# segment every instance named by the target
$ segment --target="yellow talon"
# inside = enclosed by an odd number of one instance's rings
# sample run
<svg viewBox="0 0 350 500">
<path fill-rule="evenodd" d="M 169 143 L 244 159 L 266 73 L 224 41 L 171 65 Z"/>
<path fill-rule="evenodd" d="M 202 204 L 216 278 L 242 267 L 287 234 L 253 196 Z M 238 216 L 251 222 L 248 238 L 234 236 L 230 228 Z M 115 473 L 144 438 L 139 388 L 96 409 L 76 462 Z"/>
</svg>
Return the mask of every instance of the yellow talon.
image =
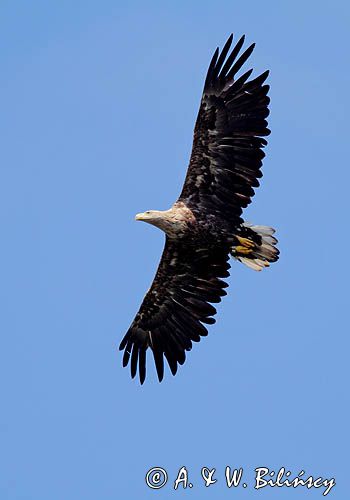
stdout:
<svg viewBox="0 0 350 500">
<path fill-rule="evenodd" d="M 248 254 L 252 253 L 253 250 L 250 248 L 245 247 L 247 246 L 236 246 L 235 248 L 235 252 L 238 254 Z"/>
<path fill-rule="evenodd" d="M 255 243 L 252 241 L 246 238 L 238 236 L 235 237 L 239 240 L 238 241 L 243 245 L 243 247 L 249 248 L 253 248 L 255 247 Z M 240 247 L 235 247 L 238 248 L 242 248 Z"/>
</svg>

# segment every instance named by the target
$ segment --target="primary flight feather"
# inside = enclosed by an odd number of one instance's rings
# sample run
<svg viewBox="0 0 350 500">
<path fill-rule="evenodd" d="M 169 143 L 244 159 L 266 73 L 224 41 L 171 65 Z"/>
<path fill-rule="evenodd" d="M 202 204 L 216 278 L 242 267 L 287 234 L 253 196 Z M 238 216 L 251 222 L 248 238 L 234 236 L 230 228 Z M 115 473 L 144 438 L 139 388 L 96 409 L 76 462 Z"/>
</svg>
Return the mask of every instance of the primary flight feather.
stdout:
<svg viewBox="0 0 350 500">
<path fill-rule="evenodd" d="M 186 356 L 185 352 L 191 350 L 193 342 L 197 342 L 208 333 L 205 325 L 214 323 L 216 310 L 212 304 L 220 302 L 228 285 L 221 279 L 229 276 L 230 256 L 259 271 L 278 259 L 277 241 L 272 235 L 275 229 L 265 226 L 257 226 L 246 223 L 241 217 L 243 209 L 251 202 L 255 187 L 259 186 L 264 147 L 267 143 L 263 137 L 270 133 L 267 124 L 269 98 L 267 94 L 270 86 L 264 84 L 268 71 L 249 81 L 252 69 L 237 78 L 237 74 L 252 52 L 255 44 L 250 46 L 240 55 L 244 40 L 244 35 L 229 53 L 233 38 L 231 34 L 220 54 L 217 47 L 209 66 L 194 132 L 193 148 L 185 181 L 180 197 L 169 210 L 163 211 L 152 210 L 137 214 L 135 218 L 155 225 L 166 233 L 165 247 L 155 278 L 135 318 L 120 345 L 120 350 L 124 350 L 123 367 L 130 362 L 132 378 L 139 371 L 140 383 L 144 382 L 146 375 L 146 352 L 149 347 L 153 354 L 159 382 L 163 379 L 165 358 L 174 376 L 179 365 L 184 363 Z"/>
</svg>

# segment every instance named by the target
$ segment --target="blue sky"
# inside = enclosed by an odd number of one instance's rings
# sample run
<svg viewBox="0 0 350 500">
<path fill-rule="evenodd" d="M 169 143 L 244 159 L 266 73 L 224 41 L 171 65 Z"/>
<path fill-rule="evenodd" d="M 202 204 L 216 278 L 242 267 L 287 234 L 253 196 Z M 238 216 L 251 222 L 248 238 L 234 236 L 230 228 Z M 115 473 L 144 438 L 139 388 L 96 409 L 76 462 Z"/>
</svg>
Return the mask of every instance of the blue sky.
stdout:
<svg viewBox="0 0 350 500">
<path fill-rule="evenodd" d="M 349 167 L 348 163 L 349 7 L 346 2 L 212 2 L 2 1 L 0 6 L 1 58 L 0 168 L 1 280 L 1 331 L 0 496 L 2 500 L 46 500 L 166 498 L 322 498 L 322 489 L 266 488 L 254 491 L 254 468 L 263 466 L 276 470 L 284 466 L 295 476 L 300 472 L 338 481 L 328 497 L 346 499 L 349 438 L 348 337 L 349 256 L 348 205 Z M 180 193 L 190 153 L 193 129 L 204 78 L 212 52 L 232 32 L 258 44 L 249 62 L 257 72 L 270 69 L 271 98 L 270 135 L 262 185 L 245 215 L 248 220 L 276 227 L 282 259 L 268 270 L 258 274 L 233 262 L 228 295 L 219 307 L 218 321 L 200 344 L 196 344 L 175 378 L 167 373 L 162 385 L 157 382 L 150 358 L 147 382 L 141 388 L 123 368 L 117 347 L 154 276 L 163 246 L 163 235 L 154 227 L 134 222 L 134 214 L 148 209 L 167 209 Z M 161 491 L 150 490 L 144 481 L 147 470 L 158 465 L 168 470 L 169 482 Z M 228 489 L 224 481 L 224 467 L 243 467 L 247 488 Z M 172 485 L 181 466 L 186 466 L 194 488 L 174 491 Z M 203 466 L 216 469 L 217 484 L 205 489 L 199 472 Z"/>
</svg>

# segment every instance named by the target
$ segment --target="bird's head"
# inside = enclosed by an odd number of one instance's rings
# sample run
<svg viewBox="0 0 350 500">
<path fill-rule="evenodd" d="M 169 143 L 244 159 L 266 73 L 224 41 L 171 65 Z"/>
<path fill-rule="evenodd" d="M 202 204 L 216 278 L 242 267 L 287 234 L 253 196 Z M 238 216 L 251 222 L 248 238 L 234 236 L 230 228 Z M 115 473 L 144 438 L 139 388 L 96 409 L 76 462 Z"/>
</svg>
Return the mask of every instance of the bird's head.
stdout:
<svg viewBox="0 0 350 500">
<path fill-rule="evenodd" d="M 178 237 L 182 233 L 186 231 L 188 219 L 181 211 L 178 207 L 174 206 L 167 210 L 163 211 L 155 210 L 149 210 L 143 213 L 140 213 L 135 216 L 135 220 L 143 221 L 151 224 L 157 227 L 165 232 L 168 236 L 173 237 Z"/>
<path fill-rule="evenodd" d="M 155 226 L 167 233 L 169 235 L 175 232 L 179 229 L 178 226 L 179 224 L 175 217 L 173 209 L 163 211 L 155 210 L 149 210 L 145 212 L 137 214 L 135 217 L 135 220 L 142 221 L 146 222 Z"/>
<path fill-rule="evenodd" d="M 148 211 L 141 213 L 136 214 L 135 219 L 135 220 L 139 221 L 143 221 L 154 225 L 157 225 L 157 223 L 161 218 L 162 220 L 164 216 L 162 211 L 152 210 L 148 210 Z"/>
</svg>

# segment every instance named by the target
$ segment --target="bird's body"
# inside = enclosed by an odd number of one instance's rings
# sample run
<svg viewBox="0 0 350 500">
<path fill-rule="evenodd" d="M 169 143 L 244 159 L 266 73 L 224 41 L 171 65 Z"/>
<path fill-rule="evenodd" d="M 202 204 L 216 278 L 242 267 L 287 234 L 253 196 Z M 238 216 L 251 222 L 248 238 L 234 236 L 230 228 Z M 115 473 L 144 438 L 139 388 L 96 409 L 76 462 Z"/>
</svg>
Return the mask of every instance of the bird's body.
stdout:
<svg viewBox="0 0 350 500">
<path fill-rule="evenodd" d="M 178 365 L 185 361 L 185 351 L 192 349 L 192 344 L 208 333 L 204 324 L 214 324 L 215 308 L 210 304 L 220 302 L 227 285 L 222 279 L 229 275 L 229 257 L 233 257 L 256 270 L 260 270 L 277 260 L 278 253 L 272 227 L 248 225 L 241 217 L 243 209 L 249 204 L 262 175 L 260 170 L 264 154 L 262 149 L 267 143 L 262 137 L 269 134 L 266 121 L 269 100 L 267 96 L 268 86 L 263 84 L 268 72 L 262 74 L 254 80 L 248 81 L 251 70 L 235 80 L 235 76 L 253 50 L 252 45 L 237 59 L 245 37 L 240 39 L 226 59 L 232 40 L 232 34 L 220 55 L 217 48 L 209 67 L 195 129 L 192 154 L 183 189 L 178 199 L 170 209 L 164 211 L 152 210 L 139 214 L 134 218 L 153 224 L 166 233 L 166 243 L 156 276 L 132 324 L 121 343 L 120 350 L 124 349 L 123 366 L 127 365 L 130 359 L 132 378 L 136 375 L 138 365 L 141 384 L 146 376 L 146 352 L 149 347 L 153 352 L 159 380 L 163 379 L 164 355 L 174 375 Z"/>
</svg>

